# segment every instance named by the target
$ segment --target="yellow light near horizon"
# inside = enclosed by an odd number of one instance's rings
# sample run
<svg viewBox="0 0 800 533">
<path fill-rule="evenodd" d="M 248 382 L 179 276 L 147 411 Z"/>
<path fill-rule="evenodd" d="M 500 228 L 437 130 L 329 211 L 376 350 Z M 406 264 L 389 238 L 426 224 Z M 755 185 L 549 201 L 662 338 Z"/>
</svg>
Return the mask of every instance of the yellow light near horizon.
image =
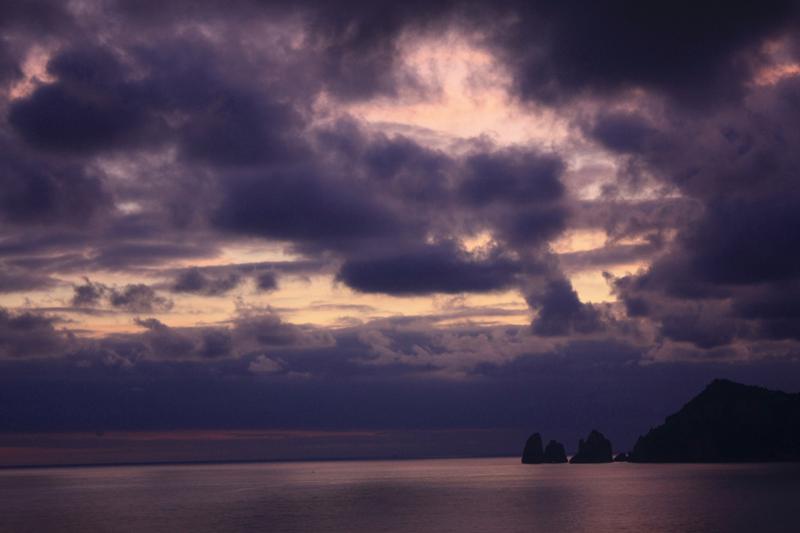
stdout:
<svg viewBox="0 0 800 533">
<path fill-rule="evenodd" d="M 583 271 L 574 273 L 569 276 L 571 282 L 581 301 L 591 303 L 614 302 L 618 300 L 612 293 L 607 281 L 603 275 L 603 272 L 607 272 L 616 277 L 634 273 L 647 266 L 647 263 L 629 263 L 631 264 L 616 265 L 607 268 Z"/>
<path fill-rule="evenodd" d="M 383 294 L 361 293 L 335 281 L 333 276 L 315 276 L 308 280 L 295 280 L 282 284 L 281 289 L 265 298 L 283 316 L 294 323 L 306 323 L 331 327 L 341 327 L 377 319 L 394 317 L 435 316 L 453 311 L 453 299 L 458 297 L 459 307 L 501 307 L 524 311 L 526 307 L 523 299 L 514 291 L 507 291 L 485 294 L 473 294 L 456 296 L 442 295 L 392 296 Z"/>
<path fill-rule="evenodd" d="M 603 247 L 607 239 L 607 233 L 603 230 L 580 230 L 568 231 L 563 234 L 557 239 L 551 243 L 551 250 L 557 254 L 587 251 Z"/>
</svg>

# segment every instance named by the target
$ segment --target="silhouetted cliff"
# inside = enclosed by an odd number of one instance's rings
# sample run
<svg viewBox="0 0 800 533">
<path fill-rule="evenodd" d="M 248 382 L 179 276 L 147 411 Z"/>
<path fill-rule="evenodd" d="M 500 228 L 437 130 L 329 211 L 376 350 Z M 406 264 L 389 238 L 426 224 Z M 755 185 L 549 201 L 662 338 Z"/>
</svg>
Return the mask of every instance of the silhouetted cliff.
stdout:
<svg viewBox="0 0 800 533">
<path fill-rule="evenodd" d="M 743 462 L 766 461 L 800 461 L 800 394 L 789 394 L 759 387 L 743 385 L 726 380 L 715 380 L 701 393 L 689 402 L 678 412 L 666 418 L 665 423 L 651 430 L 645 435 L 639 438 L 628 460 L 635 462 Z"/>
<path fill-rule="evenodd" d="M 570 463 L 604 463 L 613 461 L 612 454 L 612 447 L 611 442 L 607 439 L 597 430 L 593 430 L 589 435 L 586 440 L 580 439 L 578 447 L 578 452 L 571 458 Z"/>
<path fill-rule="evenodd" d="M 523 451 L 522 460 L 522 464 L 538 464 L 543 462 L 544 456 L 541 437 L 539 433 L 535 433 L 528 438 Z"/>
</svg>

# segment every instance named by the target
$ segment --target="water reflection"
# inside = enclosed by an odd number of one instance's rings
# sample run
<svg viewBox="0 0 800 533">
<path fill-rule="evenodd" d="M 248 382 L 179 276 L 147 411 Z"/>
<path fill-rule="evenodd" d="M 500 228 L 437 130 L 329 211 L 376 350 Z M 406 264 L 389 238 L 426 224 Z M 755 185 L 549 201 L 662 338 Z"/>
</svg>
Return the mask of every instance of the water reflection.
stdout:
<svg viewBox="0 0 800 533">
<path fill-rule="evenodd" d="M 522 465 L 515 459 L 445 460 L 81 468 L 38 470 L 9 470 L 0 472 L 0 530 L 5 531 L 269 531 L 273 532 L 350 531 L 399 532 L 475 532 L 498 531 L 521 532 L 592 531 L 597 532 L 794 532 L 800 520 L 800 464 L 750 465 Z"/>
</svg>

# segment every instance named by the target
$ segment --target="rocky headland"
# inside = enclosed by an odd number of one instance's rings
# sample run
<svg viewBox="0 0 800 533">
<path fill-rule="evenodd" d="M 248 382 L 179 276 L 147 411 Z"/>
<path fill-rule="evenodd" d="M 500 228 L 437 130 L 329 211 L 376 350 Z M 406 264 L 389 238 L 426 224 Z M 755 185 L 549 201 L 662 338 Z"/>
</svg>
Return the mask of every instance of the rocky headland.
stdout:
<svg viewBox="0 0 800 533">
<path fill-rule="evenodd" d="M 791 394 L 719 379 L 714 381 L 676 413 L 667 417 L 664 423 L 639 438 L 628 459 L 632 462 L 745 462 L 800 461 L 800 394 Z"/>
<path fill-rule="evenodd" d="M 793 394 L 717 379 L 675 413 L 667 417 L 664 422 L 639 438 L 631 452 L 612 455 L 612 443 L 599 431 L 593 430 L 586 439 L 580 439 L 577 452 L 569 461 L 570 463 L 647 462 L 675 463 L 684 462 L 716 463 L 721 462 L 757 462 L 800 461 L 800 394 Z M 563 444 L 551 440 L 544 450 L 541 436 L 537 432 L 528 439 L 521 462 L 531 464 L 568 462 Z"/>
</svg>

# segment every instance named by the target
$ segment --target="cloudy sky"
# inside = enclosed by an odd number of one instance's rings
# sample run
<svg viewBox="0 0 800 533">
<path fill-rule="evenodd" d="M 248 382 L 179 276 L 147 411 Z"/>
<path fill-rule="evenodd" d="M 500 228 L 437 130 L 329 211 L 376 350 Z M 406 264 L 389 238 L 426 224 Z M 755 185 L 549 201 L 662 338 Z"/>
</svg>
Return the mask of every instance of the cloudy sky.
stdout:
<svg viewBox="0 0 800 533">
<path fill-rule="evenodd" d="M 7 462 L 53 460 L 51 435 L 66 448 L 86 447 L 85 432 L 117 432 L 125 446 L 193 440 L 233 457 L 256 456 L 268 440 L 293 443 L 273 456 L 320 456 L 346 453 L 488 453 L 516 451 L 518 437 L 536 429 L 568 443 L 597 426 L 623 448 L 717 375 L 790 390 L 800 390 L 800 5 L 790 0 L 751 2 L 505 1 L 215 1 L 37 0 L 1 3 L 0 16 L 0 445 Z"/>
</svg>

